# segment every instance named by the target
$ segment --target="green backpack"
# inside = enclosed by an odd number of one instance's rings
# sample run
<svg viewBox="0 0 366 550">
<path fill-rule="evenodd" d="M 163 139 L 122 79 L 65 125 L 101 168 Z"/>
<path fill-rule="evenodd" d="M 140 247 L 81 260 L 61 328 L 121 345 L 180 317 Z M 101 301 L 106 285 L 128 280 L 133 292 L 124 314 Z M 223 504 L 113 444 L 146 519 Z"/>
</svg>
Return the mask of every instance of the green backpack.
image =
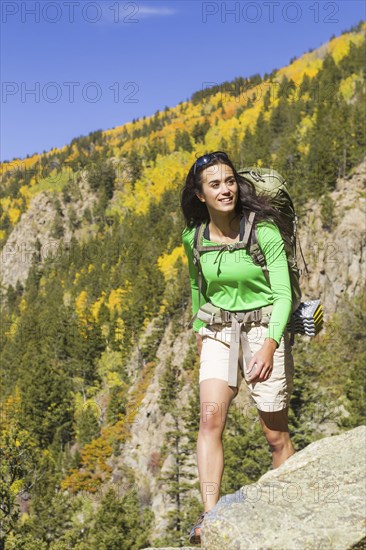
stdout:
<svg viewBox="0 0 366 550">
<path fill-rule="evenodd" d="M 272 206 L 279 211 L 288 229 L 289 237 L 281 231 L 287 258 L 292 292 L 292 312 L 296 311 L 301 302 L 300 275 L 296 258 L 296 244 L 297 218 L 292 200 L 288 191 L 285 179 L 279 173 L 272 169 L 255 167 L 242 169 L 237 172 L 247 181 L 253 184 L 258 194 L 263 193 L 269 196 Z M 198 268 L 199 300 L 202 286 L 202 271 L 200 263 L 200 253 L 207 251 L 221 250 L 223 247 L 232 250 L 247 248 L 255 264 L 260 265 L 269 286 L 270 282 L 265 259 L 258 242 L 256 230 L 253 226 L 255 213 L 251 212 L 245 220 L 241 219 L 241 236 L 239 242 L 225 245 L 209 246 L 202 246 L 202 239 L 206 224 L 202 223 L 197 226 L 195 231 L 193 252 L 194 256 L 194 262 Z"/>
</svg>

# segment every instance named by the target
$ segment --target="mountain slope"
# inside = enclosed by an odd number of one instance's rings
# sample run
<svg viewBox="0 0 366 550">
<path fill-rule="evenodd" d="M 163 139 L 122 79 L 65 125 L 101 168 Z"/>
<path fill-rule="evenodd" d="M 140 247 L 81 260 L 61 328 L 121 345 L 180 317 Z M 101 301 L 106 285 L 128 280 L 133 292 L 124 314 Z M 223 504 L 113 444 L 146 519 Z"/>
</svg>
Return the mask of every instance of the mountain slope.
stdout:
<svg viewBox="0 0 366 550">
<path fill-rule="evenodd" d="M 186 262 L 181 244 L 182 218 L 179 205 L 179 192 L 196 152 L 226 148 L 237 164 L 268 164 L 285 174 L 299 213 L 301 241 L 310 271 L 310 280 L 303 279 L 304 296 L 323 298 L 328 329 L 311 343 L 299 339 L 296 347 L 297 379 L 292 405 L 291 428 L 298 449 L 323 436 L 363 422 L 362 367 L 363 363 L 361 295 L 365 273 L 364 243 L 360 229 L 364 215 L 364 32 L 364 23 L 262 79 L 257 76 L 232 82 L 165 111 L 105 132 L 100 130 L 74 140 L 63 149 L 2 165 L 1 212 L 2 263 L 0 267 L 3 323 L 1 350 L 2 441 L 5 452 L 1 457 L 4 503 L 0 520 L 8 548 L 87 548 L 108 545 L 113 538 L 128 548 L 141 548 L 151 543 L 184 543 L 186 531 L 200 509 L 194 453 L 198 418 L 198 364 L 191 332 L 185 328 L 190 315 L 190 294 Z M 223 485 L 226 493 L 257 479 L 269 467 L 270 455 L 243 386 L 231 414 L 225 442 L 228 462 Z"/>
</svg>

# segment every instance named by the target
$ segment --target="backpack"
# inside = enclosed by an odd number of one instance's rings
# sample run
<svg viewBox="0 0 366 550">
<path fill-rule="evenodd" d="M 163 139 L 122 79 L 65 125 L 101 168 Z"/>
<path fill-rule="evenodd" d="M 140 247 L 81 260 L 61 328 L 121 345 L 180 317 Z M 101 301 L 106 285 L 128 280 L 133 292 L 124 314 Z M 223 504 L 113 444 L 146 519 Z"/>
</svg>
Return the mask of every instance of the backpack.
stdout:
<svg viewBox="0 0 366 550">
<path fill-rule="evenodd" d="M 285 179 L 275 170 L 266 168 L 255 167 L 242 169 L 237 172 L 247 181 L 253 184 L 258 194 L 265 193 L 270 199 L 271 205 L 280 212 L 290 237 L 285 232 L 281 232 L 288 264 L 292 294 L 292 313 L 296 311 L 301 302 L 300 274 L 297 264 L 296 251 L 297 218 L 294 206 L 287 187 Z M 250 212 L 248 216 L 240 220 L 240 242 L 214 246 L 205 246 L 201 244 L 205 227 L 204 223 L 199 224 L 195 230 L 193 251 L 194 262 L 198 269 L 199 303 L 202 285 L 202 272 L 200 262 L 200 253 L 207 251 L 220 250 L 224 248 L 228 250 L 247 249 L 254 263 L 261 266 L 264 275 L 270 287 L 269 275 L 264 256 L 259 246 L 256 229 L 253 225 L 256 212 Z"/>
</svg>

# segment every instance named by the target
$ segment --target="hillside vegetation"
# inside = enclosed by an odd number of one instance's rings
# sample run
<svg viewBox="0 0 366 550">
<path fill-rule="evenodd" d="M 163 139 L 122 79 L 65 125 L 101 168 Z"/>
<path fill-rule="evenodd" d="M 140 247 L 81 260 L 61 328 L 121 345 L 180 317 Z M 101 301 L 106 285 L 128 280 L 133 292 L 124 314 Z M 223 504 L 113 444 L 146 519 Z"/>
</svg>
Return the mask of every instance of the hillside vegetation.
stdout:
<svg viewBox="0 0 366 550">
<path fill-rule="evenodd" d="M 42 236 L 37 241 L 27 279 L 12 286 L 2 279 L 1 418 L 0 549 L 139 549 L 150 544 L 185 544 L 187 529 L 200 510 L 198 487 L 193 464 L 199 412 L 198 387 L 198 363 L 192 335 L 178 369 L 168 352 L 164 360 L 156 406 L 170 423 L 160 450 L 149 457 L 149 471 L 166 497 L 166 534 L 156 536 L 156 518 L 151 505 L 153 495 L 139 491 L 138 472 L 122 465 L 123 484 L 115 484 L 114 465 L 119 459 L 123 464 L 123 451 L 148 388 L 161 362 L 156 354 L 164 336 L 172 343 L 184 333 L 190 312 L 190 287 L 180 234 L 184 225 L 178 201 L 186 173 L 198 153 L 225 149 L 239 167 L 256 164 L 273 167 L 286 176 L 300 217 L 305 215 L 306 201 L 313 198 L 322 204 L 324 219 L 331 218 L 331 195 L 338 178 L 349 176 L 365 155 L 365 24 L 361 24 L 269 75 L 238 78 L 213 89 L 193 93 L 191 100 L 119 127 L 75 138 L 68 146 L 2 164 L 2 184 L 0 192 L 0 242 L 4 252 L 14 229 L 22 224 L 22 214 L 29 210 L 32 200 L 42 192 L 50 199 L 54 213 L 50 220 L 52 238 L 58 242 L 59 255 L 44 258 Z M 364 294 L 341 300 L 330 323 L 334 330 L 324 332 L 312 342 L 299 341 L 296 347 L 297 373 L 291 407 L 291 433 L 298 450 L 323 434 L 329 424 L 337 431 L 357 426 L 365 420 L 364 389 L 366 354 L 363 336 L 364 320 Z M 226 464 L 223 492 L 232 492 L 263 474 L 270 467 L 270 454 L 257 421 L 233 407 L 225 434 Z M 80 195 L 80 181 L 87 181 L 94 206 L 78 211 L 73 207 Z M 190 399 L 180 400 L 187 386 Z M 171 467 L 161 468 L 169 456 Z"/>
</svg>

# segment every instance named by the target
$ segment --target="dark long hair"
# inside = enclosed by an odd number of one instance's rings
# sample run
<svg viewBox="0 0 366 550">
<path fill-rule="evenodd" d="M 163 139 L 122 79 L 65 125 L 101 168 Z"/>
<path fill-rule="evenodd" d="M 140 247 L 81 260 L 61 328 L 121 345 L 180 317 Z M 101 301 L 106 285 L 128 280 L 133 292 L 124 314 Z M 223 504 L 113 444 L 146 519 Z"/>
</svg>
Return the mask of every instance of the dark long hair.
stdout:
<svg viewBox="0 0 366 550">
<path fill-rule="evenodd" d="M 275 223 L 280 229 L 285 231 L 286 229 L 277 210 L 271 206 L 268 198 L 263 194 L 258 194 L 253 184 L 238 174 L 232 162 L 229 157 L 217 153 L 212 161 L 198 168 L 194 174 L 194 163 L 191 167 L 186 178 L 185 184 L 181 192 L 181 207 L 188 228 L 194 227 L 200 223 L 211 220 L 205 203 L 201 202 L 197 197 L 196 192 L 201 192 L 203 180 L 202 173 L 207 166 L 212 166 L 216 164 L 224 164 L 228 166 L 232 169 L 235 179 L 238 185 L 239 195 L 235 208 L 236 212 L 240 217 L 248 215 L 253 210 L 256 214 L 254 223 L 265 220 Z"/>
</svg>

